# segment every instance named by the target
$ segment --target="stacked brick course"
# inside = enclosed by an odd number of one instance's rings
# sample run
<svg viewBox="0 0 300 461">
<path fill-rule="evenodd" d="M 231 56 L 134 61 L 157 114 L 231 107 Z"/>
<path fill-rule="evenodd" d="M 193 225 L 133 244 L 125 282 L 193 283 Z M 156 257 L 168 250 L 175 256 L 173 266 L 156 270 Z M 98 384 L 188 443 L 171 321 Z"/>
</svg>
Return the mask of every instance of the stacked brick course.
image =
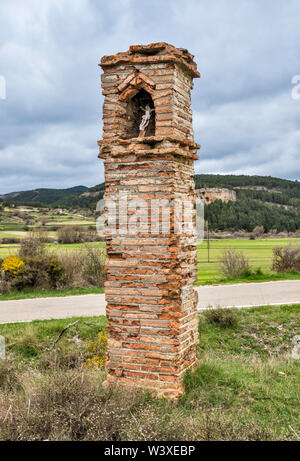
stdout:
<svg viewBox="0 0 300 461">
<path fill-rule="evenodd" d="M 193 142 L 192 116 L 190 92 L 193 86 L 193 77 L 200 77 L 192 57 L 186 50 L 176 48 L 164 42 L 143 46 L 131 46 L 128 52 L 103 57 L 100 64 L 103 69 L 102 86 L 105 99 L 103 110 L 103 140 L 99 141 L 100 151 L 99 157 L 104 159 L 106 188 L 105 199 L 118 201 L 119 195 L 126 193 L 130 199 L 142 199 L 145 206 L 138 210 L 128 210 L 114 233 L 109 227 L 107 233 L 106 294 L 109 337 L 108 352 L 108 382 L 142 387 L 176 398 L 183 392 L 182 378 L 186 369 L 196 364 L 196 345 L 198 340 L 196 303 L 196 293 L 193 287 L 197 270 L 195 233 L 190 229 L 183 228 L 179 233 L 175 228 L 174 207 L 171 206 L 170 218 L 162 213 L 149 214 L 155 200 L 179 200 L 195 201 L 194 179 L 194 163 L 199 146 Z M 151 102 L 155 110 L 151 131 L 136 136 L 136 119 L 140 95 Z M 132 233 L 127 223 L 140 219 L 149 226 L 140 227 L 137 232 Z M 161 231 L 164 219 L 170 219 L 170 228 L 168 232 Z M 121 231 L 125 224 L 126 232 Z"/>
</svg>

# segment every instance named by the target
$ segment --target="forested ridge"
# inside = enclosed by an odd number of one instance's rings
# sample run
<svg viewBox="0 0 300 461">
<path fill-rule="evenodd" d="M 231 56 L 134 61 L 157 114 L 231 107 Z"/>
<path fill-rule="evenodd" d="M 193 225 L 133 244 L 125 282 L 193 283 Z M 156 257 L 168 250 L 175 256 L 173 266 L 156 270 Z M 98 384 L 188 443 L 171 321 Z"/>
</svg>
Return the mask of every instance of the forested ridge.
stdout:
<svg viewBox="0 0 300 461">
<path fill-rule="evenodd" d="M 207 188 L 214 187 L 231 189 L 236 191 L 238 201 L 225 203 L 219 200 L 205 207 L 205 218 L 209 223 L 211 230 L 230 231 L 244 230 L 250 232 L 257 226 L 263 226 L 266 233 L 272 230 L 293 232 L 300 229 L 300 182 L 270 177 L 260 176 L 232 175 L 203 175 L 195 175 L 195 180 L 196 188 Z"/>
<path fill-rule="evenodd" d="M 244 230 L 250 232 L 257 226 L 263 226 L 266 233 L 272 230 L 293 232 L 300 229 L 300 182 L 265 176 L 229 175 L 197 174 L 195 178 L 196 188 L 228 188 L 236 191 L 238 201 L 226 203 L 219 200 L 205 207 L 205 216 L 212 230 L 229 231 Z M 103 198 L 105 184 L 102 183 L 93 187 L 87 188 L 80 186 L 68 189 L 38 189 L 33 191 L 18 192 L 1 196 L 6 202 L 25 205 L 60 207 L 69 209 L 88 208 L 95 210 L 97 202 Z"/>
</svg>

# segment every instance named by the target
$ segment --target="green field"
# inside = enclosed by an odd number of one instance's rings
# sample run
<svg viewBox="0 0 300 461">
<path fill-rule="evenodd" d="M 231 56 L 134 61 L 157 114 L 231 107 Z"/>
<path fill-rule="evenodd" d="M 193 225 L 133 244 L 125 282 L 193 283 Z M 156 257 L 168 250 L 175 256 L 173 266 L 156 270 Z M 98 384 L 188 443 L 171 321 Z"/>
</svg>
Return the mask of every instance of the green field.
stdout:
<svg viewBox="0 0 300 461">
<path fill-rule="evenodd" d="M 24 212 L 21 206 L 16 208 L 6 208 L 0 215 L 0 240 L 5 238 L 10 239 L 20 239 L 25 238 L 31 234 L 29 233 L 37 228 L 41 228 L 46 231 L 48 237 L 57 238 L 57 234 L 51 227 L 77 226 L 82 227 L 95 226 L 95 218 L 82 216 L 77 214 L 72 214 L 66 210 L 62 213 L 58 213 L 54 210 L 41 209 L 41 210 L 33 208 Z M 18 252 L 19 246 L 17 243 L 3 244 L 0 243 L 0 258 L 4 258 Z M 80 245 L 53 245 L 53 249 L 72 249 L 80 247 Z M 28 216 L 29 224 L 25 225 L 24 216 Z"/>
<path fill-rule="evenodd" d="M 197 284 L 217 283 L 221 278 L 219 259 L 224 250 L 230 248 L 242 251 L 249 260 L 252 269 L 256 269 L 260 268 L 265 274 L 264 280 L 267 278 L 271 280 L 279 277 L 271 271 L 272 257 L 272 249 L 277 246 L 286 246 L 291 245 L 296 246 L 300 246 L 300 239 L 258 239 L 254 240 L 242 239 L 228 239 L 210 240 L 210 262 L 208 262 L 208 256 L 207 243 L 205 240 L 202 244 L 198 245 L 198 280 Z M 291 277 L 295 278 L 298 276 L 291 276 Z"/>
<path fill-rule="evenodd" d="M 18 238 L 20 239 L 24 236 L 16 234 L 15 231 L 9 231 L 11 232 L 4 231 L 0 231 L 0 239 L 7 238 Z M 21 231 L 16 231 L 19 232 L 23 232 Z"/>
<path fill-rule="evenodd" d="M 210 262 L 208 262 L 207 242 L 205 241 L 198 246 L 198 285 L 203 284 L 220 283 L 221 277 L 219 262 L 219 258 L 224 250 L 230 248 L 242 251 L 248 258 L 252 269 L 256 269 L 260 268 L 264 274 L 262 280 L 273 280 L 285 278 L 297 278 L 296 274 L 289 274 L 279 275 L 275 274 L 271 271 L 272 257 L 272 249 L 276 246 L 300 245 L 300 239 L 287 239 L 258 239 L 254 240 L 242 239 L 219 239 L 210 241 Z M 19 250 L 19 244 L 6 244 L 0 246 L 0 259 L 15 253 Z M 77 250 L 81 248 L 82 244 L 66 244 L 52 245 L 50 244 L 46 246 L 52 247 L 55 251 L 66 250 Z M 104 242 L 98 242 L 97 245 L 104 246 Z"/>
<path fill-rule="evenodd" d="M 87 217 L 76 213 L 72 214 L 70 211 L 65 210 L 60 213 L 54 210 L 48 209 L 28 209 L 20 207 L 14 208 L 5 208 L 5 210 L 0 211 L 0 238 L 9 237 L 13 237 L 8 233 L 16 231 L 33 230 L 37 227 L 43 226 L 46 231 L 53 226 L 60 227 L 67 225 L 83 226 L 84 227 L 95 225 L 95 219 L 93 216 Z"/>
</svg>

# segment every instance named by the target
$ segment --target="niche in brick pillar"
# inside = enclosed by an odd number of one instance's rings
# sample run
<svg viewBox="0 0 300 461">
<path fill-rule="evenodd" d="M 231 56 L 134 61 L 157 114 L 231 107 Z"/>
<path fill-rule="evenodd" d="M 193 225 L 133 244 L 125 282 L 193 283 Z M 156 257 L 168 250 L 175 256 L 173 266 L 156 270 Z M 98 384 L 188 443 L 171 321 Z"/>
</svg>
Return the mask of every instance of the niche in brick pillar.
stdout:
<svg viewBox="0 0 300 461">
<path fill-rule="evenodd" d="M 99 141 L 100 151 L 99 157 L 104 159 L 106 187 L 105 195 L 106 203 L 115 203 L 115 215 L 107 228 L 106 295 L 109 338 L 108 345 L 108 374 L 106 384 L 112 383 L 145 388 L 158 393 L 176 398 L 183 392 L 182 379 L 186 370 L 197 364 L 196 347 L 198 340 L 197 296 L 193 286 L 197 271 L 195 231 L 190 227 L 177 226 L 175 204 L 179 202 L 192 204 L 196 198 L 194 186 L 194 164 L 199 146 L 193 140 L 191 101 L 190 93 L 193 86 L 193 78 L 200 76 L 192 56 L 186 49 L 178 49 L 166 43 L 157 43 L 148 45 L 131 46 L 128 52 L 103 57 L 100 64 L 103 70 L 102 86 L 105 99 L 103 109 L 103 139 Z M 143 220 L 143 226 L 137 226 L 133 229 L 129 224 Z M 120 208 L 120 196 L 127 198 Z M 132 201 L 142 203 L 140 207 L 134 207 Z"/>
<path fill-rule="evenodd" d="M 130 123 L 128 127 L 127 136 L 129 138 L 148 136 L 152 136 L 155 135 L 155 113 L 154 104 L 150 94 L 145 91 L 146 90 L 141 89 L 138 93 L 129 100 L 127 106 L 127 117 Z M 144 111 L 147 106 L 151 109 L 149 122 L 147 126 L 144 130 L 140 130 L 140 125 L 142 120 L 145 113 Z"/>
</svg>

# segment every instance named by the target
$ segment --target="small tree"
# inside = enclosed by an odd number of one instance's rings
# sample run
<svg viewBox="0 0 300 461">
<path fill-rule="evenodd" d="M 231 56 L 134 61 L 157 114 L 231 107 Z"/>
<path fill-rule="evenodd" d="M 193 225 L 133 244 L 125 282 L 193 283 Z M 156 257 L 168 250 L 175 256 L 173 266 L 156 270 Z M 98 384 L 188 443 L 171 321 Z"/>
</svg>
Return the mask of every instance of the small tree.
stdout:
<svg viewBox="0 0 300 461">
<path fill-rule="evenodd" d="M 76 243 L 82 243 L 84 240 L 83 236 L 83 232 L 79 227 L 75 226 L 65 226 L 61 228 L 60 228 L 57 233 L 58 242 L 61 243 L 65 244 Z"/>
<path fill-rule="evenodd" d="M 264 227 L 262 226 L 256 226 L 253 230 L 253 234 L 256 236 L 262 235 L 264 232 Z"/>
<path fill-rule="evenodd" d="M 40 222 L 42 226 L 45 226 L 47 224 L 48 220 L 49 219 L 45 216 L 43 216 L 40 218 Z"/>
<path fill-rule="evenodd" d="M 277 247 L 273 248 L 273 256 L 272 269 L 278 273 L 282 272 L 286 272 L 295 271 L 300 272 L 300 247 L 295 247 L 290 246 L 286 247 Z"/>
<path fill-rule="evenodd" d="M 220 258 L 221 271 L 222 275 L 226 278 L 237 278 L 242 276 L 245 272 L 250 270 L 249 266 L 249 262 L 243 252 L 232 249 L 227 249 L 223 251 L 223 252 Z"/>
</svg>

